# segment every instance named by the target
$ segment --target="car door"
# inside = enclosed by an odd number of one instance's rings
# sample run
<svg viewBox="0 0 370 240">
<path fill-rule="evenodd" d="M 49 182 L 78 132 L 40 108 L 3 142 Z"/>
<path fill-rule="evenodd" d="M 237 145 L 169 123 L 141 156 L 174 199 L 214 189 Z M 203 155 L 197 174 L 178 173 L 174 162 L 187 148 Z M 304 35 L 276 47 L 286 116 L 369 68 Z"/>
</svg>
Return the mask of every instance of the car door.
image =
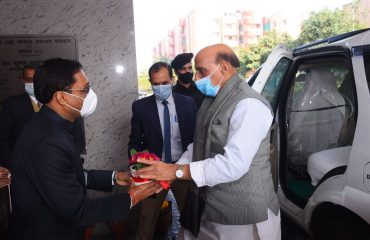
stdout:
<svg viewBox="0 0 370 240">
<path fill-rule="evenodd" d="M 278 119 L 276 116 L 276 111 L 278 103 L 279 90 L 290 67 L 293 61 L 292 50 L 284 46 L 280 45 L 275 47 L 260 70 L 256 72 L 257 76 L 252 83 L 252 88 L 263 95 L 269 102 L 273 110 L 274 114 L 274 120 L 271 127 L 270 148 L 270 157 L 271 169 L 275 190 L 277 190 L 278 182 L 278 174 L 279 138 Z"/>
<path fill-rule="evenodd" d="M 345 165 L 344 163 L 336 164 L 336 159 L 332 155 L 339 155 L 352 144 L 357 108 L 355 99 L 356 95 L 349 51 L 345 48 L 339 47 L 324 47 L 317 49 L 309 50 L 304 53 L 295 56 L 294 62 L 281 88 L 278 107 L 280 127 L 279 181 L 286 197 L 298 206 L 303 209 L 312 194 L 325 176 L 315 176 L 329 165 L 334 167 Z M 348 153 L 344 151 L 343 156 Z"/>
<path fill-rule="evenodd" d="M 276 71 L 278 69 L 275 69 L 279 62 L 283 59 L 288 59 L 292 60 L 293 58 L 292 54 L 292 50 L 282 45 L 278 45 L 273 49 L 271 53 L 263 64 L 262 67 L 258 73 L 258 75 L 254 81 L 253 82 L 252 88 L 258 92 L 258 93 L 262 93 L 268 81 L 270 82 L 274 79 L 271 79 L 271 75 L 274 70 Z"/>
</svg>

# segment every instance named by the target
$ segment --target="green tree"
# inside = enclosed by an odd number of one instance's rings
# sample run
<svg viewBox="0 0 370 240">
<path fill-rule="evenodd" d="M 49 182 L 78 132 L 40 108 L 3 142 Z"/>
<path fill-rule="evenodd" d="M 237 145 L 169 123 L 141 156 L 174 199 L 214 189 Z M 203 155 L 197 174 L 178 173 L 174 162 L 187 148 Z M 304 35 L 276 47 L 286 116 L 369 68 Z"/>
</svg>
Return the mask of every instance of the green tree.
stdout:
<svg viewBox="0 0 370 240">
<path fill-rule="evenodd" d="M 354 1 L 352 11 L 335 9 L 333 10 L 326 9 L 316 12 L 311 12 L 309 18 L 302 23 L 302 31 L 298 39 L 293 40 L 286 34 L 279 35 L 277 32 L 273 31 L 265 33 L 260 39 L 258 43 L 242 49 L 239 52 L 239 57 L 241 61 L 241 66 L 240 70 L 241 74 L 245 76 L 249 72 L 255 71 L 267 58 L 271 51 L 276 45 L 281 44 L 291 48 L 301 45 L 347 32 L 364 28 L 359 22 L 360 22 L 355 13 L 358 12 L 358 1 Z"/>
<path fill-rule="evenodd" d="M 297 42 L 299 44 L 303 44 L 326 38 L 355 30 L 361 29 L 362 27 L 359 22 L 350 12 L 343 10 L 336 9 L 334 10 L 325 9 L 317 12 L 311 12 L 309 18 L 303 22 L 302 27 L 302 31 Z"/>
<path fill-rule="evenodd" d="M 171 57 L 165 56 L 162 56 L 158 57 L 154 58 L 154 59 L 153 63 L 161 61 L 162 62 L 164 62 L 170 64 L 173 59 Z"/>
<path fill-rule="evenodd" d="M 151 92 L 151 85 L 149 81 L 149 77 L 148 72 L 143 70 L 143 71 L 140 72 L 138 78 L 138 87 L 139 91 Z"/>
<path fill-rule="evenodd" d="M 275 31 L 271 31 L 263 35 L 259 40 L 257 44 L 253 44 L 246 48 L 242 48 L 239 53 L 240 61 L 241 59 L 241 64 L 240 73 L 244 76 L 249 72 L 253 72 L 264 62 L 265 62 L 272 49 L 279 44 L 283 44 L 291 48 L 293 42 L 290 36 L 286 34 L 279 34 Z"/>
</svg>

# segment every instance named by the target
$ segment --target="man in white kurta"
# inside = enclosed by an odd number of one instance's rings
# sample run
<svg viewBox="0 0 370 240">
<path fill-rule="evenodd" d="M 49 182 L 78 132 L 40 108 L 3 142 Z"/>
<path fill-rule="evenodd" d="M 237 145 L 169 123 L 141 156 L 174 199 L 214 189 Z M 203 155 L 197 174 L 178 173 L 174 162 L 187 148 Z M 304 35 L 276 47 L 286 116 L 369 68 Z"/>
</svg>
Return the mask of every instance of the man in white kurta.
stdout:
<svg viewBox="0 0 370 240">
<path fill-rule="evenodd" d="M 142 177 L 163 180 L 192 179 L 198 187 L 214 187 L 222 184 L 236 182 L 245 177 L 251 169 L 251 164 L 260 152 L 261 145 L 266 143 L 273 118 L 272 112 L 265 101 L 256 98 L 248 97 L 237 102 L 228 122 L 226 140 L 223 146 L 223 152 L 201 160 L 194 161 L 193 144 L 189 145 L 188 149 L 181 157 L 177 164 L 171 164 L 143 162 L 152 166 L 141 170 Z M 202 49 L 195 58 L 196 71 L 196 80 L 205 84 L 199 84 L 199 88 L 204 94 L 215 98 L 223 96 L 224 92 L 231 89 L 229 81 L 236 81 L 236 71 L 239 61 L 231 49 L 225 45 L 219 44 Z M 182 228 L 177 239 L 260 239 L 273 240 L 281 238 L 279 209 L 267 207 L 265 220 L 249 224 L 225 224 L 211 220 L 203 215 L 198 236 L 196 237 L 186 229 Z M 234 206 L 224 206 L 230 208 Z"/>
</svg>

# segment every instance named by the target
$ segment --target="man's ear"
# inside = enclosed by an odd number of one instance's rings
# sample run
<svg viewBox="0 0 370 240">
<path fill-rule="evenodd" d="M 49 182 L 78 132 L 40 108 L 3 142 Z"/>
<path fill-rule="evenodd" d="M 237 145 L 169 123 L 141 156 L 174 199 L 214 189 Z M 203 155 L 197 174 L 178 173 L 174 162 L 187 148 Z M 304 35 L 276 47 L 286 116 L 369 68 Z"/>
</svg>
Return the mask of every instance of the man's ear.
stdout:
<svg viewBox="0 0 370 240">
<path fill-rule="evenodd" d="M 54 97 L 59 104 L 63 106 L 66 105 L 65 94 L 63 92 L 59 91 L 57 91 L 54 95 Z"/>
<path fill-rule="evenodd" d="M 231 68 L 231 64 L 229 62 L 225 61 L 223 61 L 220 65 L 222 73 L 224 74 L 228 72 L 229 72 L 230 68 Z"/>
</svg>

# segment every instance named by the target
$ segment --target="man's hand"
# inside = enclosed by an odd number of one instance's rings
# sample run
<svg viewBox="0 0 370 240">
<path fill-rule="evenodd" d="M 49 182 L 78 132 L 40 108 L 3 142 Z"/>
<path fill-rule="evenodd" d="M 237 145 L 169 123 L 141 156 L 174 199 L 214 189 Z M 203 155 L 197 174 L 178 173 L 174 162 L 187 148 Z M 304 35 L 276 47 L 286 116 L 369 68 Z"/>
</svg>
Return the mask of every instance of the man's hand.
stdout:
<svg viewBox="0 0 370 240">
<path fill-rule="evenodd" d="M 141 201 L 149 196 L 153 195 L 155 193 L 159 193 L 163 188 L 155 181 L 137 186 L 135 186 L 133 181 L 132 180 L 128 191 L 128 194 L 129 192 L 131 198 L 131 202 L 132 206 L 134 206 Z"/>
<path fill-rule="evenodd" d="M 143 160 L 139 159 L 141 160 L 138 160 L 139 163 L 143 163 L 150 166 L 143 168 L 142 168 L 137 171 L 136 170 L 136 175 L 138 175 L 142 178 L 146 179 L 165 180 L 169 181 L 177 179 L 175 173 L 178 167 L 178 165 L 174 164 L 168 164 L 161 161 Z"/>
<path fill-rule="evenodd" d="M 3 167 L 0 167 L 0 185 L 6 185 L 10 184 L 11 178 L 11 177 L 10 173 L 8 169 Z"/>
<path fill-rule="evenodd" d="M 126 186 L 130 185 L 130 172 L 128 172 L 118 171 L 116 174 L 116 184 L 120 186 Z"/>
</svg>

